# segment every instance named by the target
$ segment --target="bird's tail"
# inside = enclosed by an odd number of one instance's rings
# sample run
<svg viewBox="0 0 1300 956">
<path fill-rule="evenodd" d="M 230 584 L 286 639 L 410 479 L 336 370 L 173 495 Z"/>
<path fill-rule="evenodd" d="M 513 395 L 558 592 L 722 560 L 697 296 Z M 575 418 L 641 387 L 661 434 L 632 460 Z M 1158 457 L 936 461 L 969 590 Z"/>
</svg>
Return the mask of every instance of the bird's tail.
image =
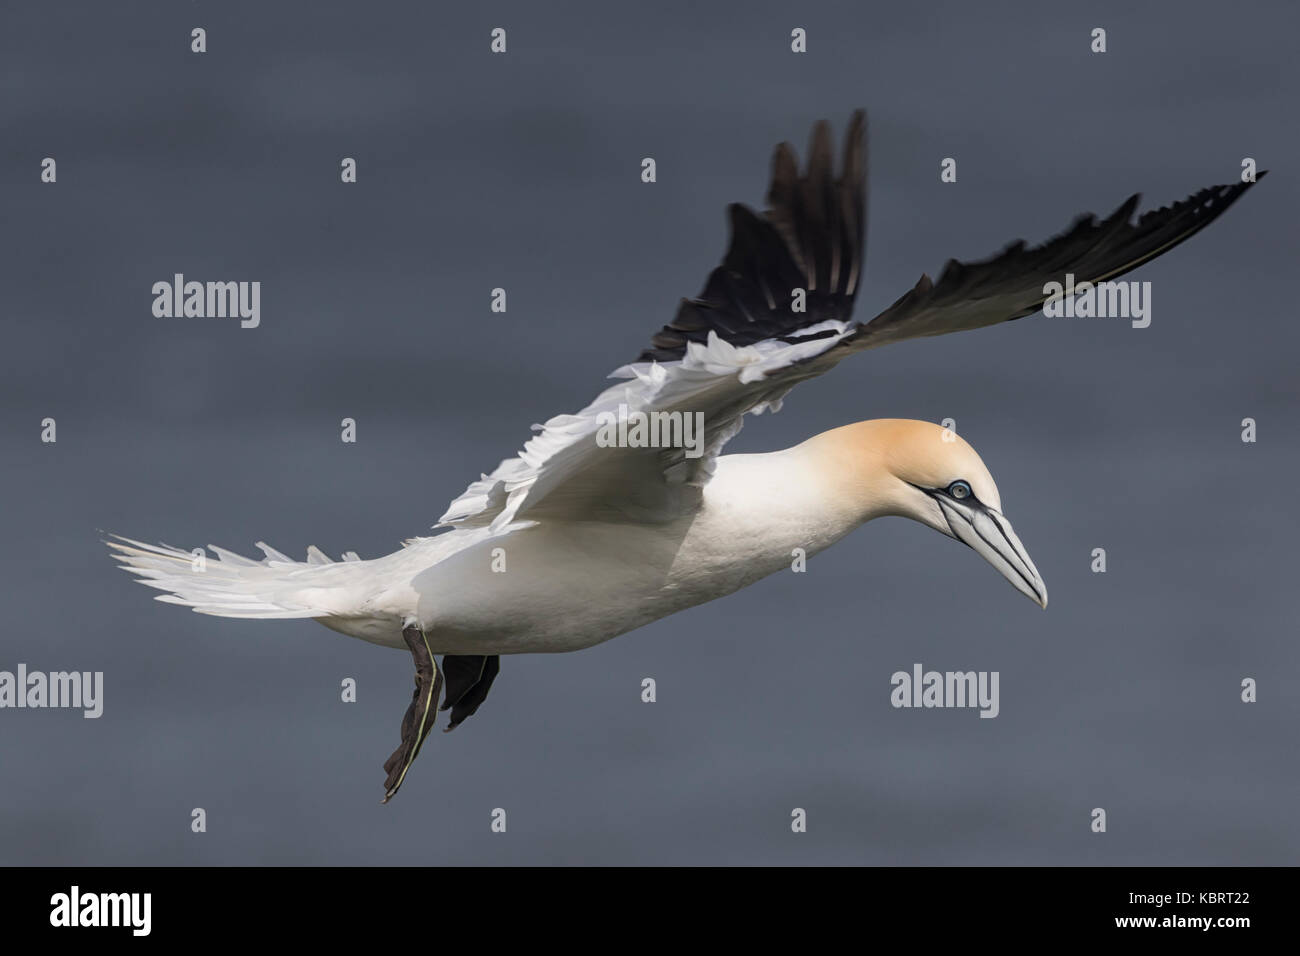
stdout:
<svg viewBox="0 0 1300 956">
<path fill-rule="evenodd" d="M 345 554 L 342 562 L 337 564 L 313 546 L 308 549 L 306 562 L 294 561 L 264 543 L 256 544 L 267 556 L 259 562 L 209 544 L 215 559 L 200 548 L 192 552 L 165 545 L 151 545 L 112 534 L 105 542 L 113 551 L 113 556 L 144 585 L 168 592 L 157 596 L 156 600 L 190 607 L 200 613 L 226 617 L 266 619 L 289 618 L 325 618 L 347 613 L 356 605 L 353 585 L 357 583 L 360 560 L 352 551 Z"/>
</svg>

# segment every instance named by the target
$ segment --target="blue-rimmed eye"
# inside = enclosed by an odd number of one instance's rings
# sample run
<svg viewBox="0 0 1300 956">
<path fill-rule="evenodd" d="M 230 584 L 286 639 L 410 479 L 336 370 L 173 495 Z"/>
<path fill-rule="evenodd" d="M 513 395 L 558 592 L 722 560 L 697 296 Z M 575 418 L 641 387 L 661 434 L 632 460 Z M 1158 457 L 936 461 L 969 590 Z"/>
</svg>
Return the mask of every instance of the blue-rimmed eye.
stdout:
<svg viewBox="0 0 1300 956">
<path fill-rule="evenodd" d="M 959 500 L 967 499 L 973 497 L 973 492 L 969 483 L 963 480 L 956 480 L 947 489 L 947 493 L 953 498 Z"/>
</svg>

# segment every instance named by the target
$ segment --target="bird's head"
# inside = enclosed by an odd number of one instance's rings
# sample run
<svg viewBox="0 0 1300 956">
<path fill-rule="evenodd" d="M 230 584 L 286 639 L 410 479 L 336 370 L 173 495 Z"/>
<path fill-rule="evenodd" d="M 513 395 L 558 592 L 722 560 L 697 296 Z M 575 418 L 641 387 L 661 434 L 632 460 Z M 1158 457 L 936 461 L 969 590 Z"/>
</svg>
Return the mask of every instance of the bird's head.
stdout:
<svg viewBox="0 0 1300 956">
<path fill-rule="evenodd" d="M 885 419 L 857 423 L 816 436 L 817 451 L 836 473 L 837 489 L 864 511 L 862 519 L 894 514 L 919 521 L 970 546 L 1001 573 L 1017 589 L 1045 609 L 1047 602 L 1046 586 L 1003 511 L 995 481 L 975 450 L 955 432 L 925 421 Z"/>
</svg>

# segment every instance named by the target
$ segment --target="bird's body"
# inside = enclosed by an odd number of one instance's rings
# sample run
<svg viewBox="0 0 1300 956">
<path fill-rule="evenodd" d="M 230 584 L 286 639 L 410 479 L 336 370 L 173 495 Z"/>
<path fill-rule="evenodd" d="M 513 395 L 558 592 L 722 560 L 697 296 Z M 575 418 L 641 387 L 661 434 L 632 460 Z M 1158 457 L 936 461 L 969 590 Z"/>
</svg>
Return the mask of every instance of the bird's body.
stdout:
<svg viewBox="0 0 1300 956">
<path fill-rule="evenodd" d="M 660 524 L 590 520 L 545 520 L 496 534 L 462 531 L 414 541 L 403 550 L 374 561 L 351 565 L 358 577 L 357 592 L 377 594 L 380 613 L 361 618 L 322 618 L 326 626 L 387 646 L 405 648 L 400 632 L 409 617 L 428 633 L 435 654 L 506 654 L 573 651 L 589 647 L 681 610 L 727 595 L 792 564 L 796 548 L 809 557 L 834 543 L 867 518 L 854 509 L 838 509 L 807 444 L 776 453 L 723 456 L 695 511 Z"/>
<path fill-rule="evenodd" d="M 819 123 L 803 175 L 785 143 L 776 152 L 765 214 L 732 205 L 730 247 L 697 299 L 683 300 L 675 317 L 587 408 L 548 420 L 518 455 L 468 487 L 442 517 L 443 534 L 408 540 L 400 550 L 376 559 L 333 562 L 313 547 L 301 563 L 259 543 L 267 558 L 257 562 L 214 547 L 216 557 L 122 538 L 109 543 L 118 559 L 164 600 L 212 615 L 249 618 L 310 618 L 345 634 L 412 653 L 417 687 L 402 725 L 402 744 L 387 762 L 386 799 L 396 793 L 432 726 L 445 675 L 451 729 L 478 709 L 498 672 L 500 655 L 578 651 L 690 607 L 722 597 L 820 552 L 864 523 L 886 514 L 910 518 L 972 547 L 1023 594 L 1046 608 L 1046 586 L 1005 516 L 995 481 L 971 446 L 949 430 L 924 422 L 878 419 L 832 429 L 789 449 L 763 454 L 721 455 L 748 415 L 778 411 L 789 390 L 854 354 L 902 340 L 972 329 L 1029 315 L 1057 298 L 1061 278 L 1106 282 L 1177 246 L 1215 219 L 1254 183 L 1217 186 L 1133 221 L 1134 195 L 1105 220 L 1081 217 L 1068 232 L 1035 249 L 1018 242 L 983 263 L 949 262 L 936 283 L 928 277 L 867 323 L 851 320 L 865 245 L 865 119 L 859 112 L 850 126 L 839 176 L 832 168 L 829 128 Z M 628 440 L 624 414 L 676 424 L 668 442 Z"/>
</svg>

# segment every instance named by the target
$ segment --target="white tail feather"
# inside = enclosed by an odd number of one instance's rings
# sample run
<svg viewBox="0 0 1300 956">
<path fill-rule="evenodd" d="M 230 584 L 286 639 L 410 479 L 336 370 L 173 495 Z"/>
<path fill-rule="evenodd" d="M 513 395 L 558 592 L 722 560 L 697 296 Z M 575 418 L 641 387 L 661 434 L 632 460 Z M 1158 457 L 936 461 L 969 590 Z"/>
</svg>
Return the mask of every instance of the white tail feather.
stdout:
<svg viewBox="0 0 1300 956">
<path fill-rule="evenodd" d="M 313 546 L 308 549 L 307 562 L 296 562 L 262 542 L 256 544 L 267 556 L 258 562 L 210 544 L 209 549 L 217 558 L 204 554 L 201 559 L 190 552 L 164 544 L 153 545 L 114 535 L 104 542 L 115 552 L 111 555 L 143 584 L 169 593 L 158 595 L 157 600 L 191 607 L 195 612 L 226 617 L 267 619 L 288 618 L 323 618 L 348 613 L 360 560 L 350 552 L 342 563 L 334 562 Z"/>
</svg>

